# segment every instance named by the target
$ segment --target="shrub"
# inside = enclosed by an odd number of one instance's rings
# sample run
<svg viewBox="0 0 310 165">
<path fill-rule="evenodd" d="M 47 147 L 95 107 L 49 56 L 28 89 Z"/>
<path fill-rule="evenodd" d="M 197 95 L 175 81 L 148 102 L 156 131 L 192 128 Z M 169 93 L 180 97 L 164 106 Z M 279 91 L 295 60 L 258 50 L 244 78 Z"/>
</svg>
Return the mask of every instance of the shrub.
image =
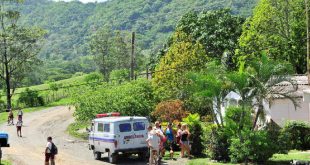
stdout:
<svg viewBox="0 0 310 165">
<path fill-rule="evenodd" d="M 138 79 L 140 80 L 133 81 L 119 85 L 108 85 L 104 83 L 99 86 L 96 89 L 89 86 L 82 89 L 78 87 L 73 93 L 73 98 L 76 108 L 74 116 L 75 115 L 78 121 L 87 121 L 94 118 L 96 114 L 100 113 L 115 112 L 119 112 L 123 115 L 134 116 L 149 116 L 155 105 L 152 88 L 150 82 L 144 79 Z"/>
<path fill-rule="evenodd" d="M 27 89 L 21 93 L 19 98 L 18 101 L 20 103 L 22 103 L 29 107 L 42 106 L 44 105 L 44 101 L 42 97 L 38 95 L 38 92 L 30 89 L 29 88 L 25 88 Z"/>
<path fill-rule="evenodd" d="M 193 143 L 191 149 L 191 154 L 195 156 L 202 156 L 204 152 L 205 148 L 203 141 L 203 131 L 200 119 L 200 116 L 197 114 L 189 114 L 188 117 L 183 119 L 183 122 L 187 123 L 189 127 L 189 129 L 191 133 L 190 139 Z"/>
<path fill-rule="evenodd" d="M 119 70 L 113 70 L 110 74 L 110 81 L 115 82 L 120 84 L 121 83 L 129 80 L 130 76 L 128 75 L 130 75 L 130 71 L 127 69 L 121 69 Z"/>
<path fill-rule="evenodd" d="M 219 161 L 228 161 L 230 160 L 228 150 L 230 144 L 229 141 L 229 137 L 227 133 L 225 132 L 224 128 L 218 128 L 217 126 L 213 126 L 212 129 L 212 130 L 208 136 L 206 137 L 210 137 L 207 140 L 207 152 L 211 159 Z"/>
<path fill-rule="evenodd" d="M 97 82 L 103 79 L 103 78 L 102 74 L 101 74 L 97 72 L 93 72 L 89 74 L 85 77 L 85 81 L 88 83 L 93 82 Z"/>
<path fill-rule="evenodd" d="M 251 120 L 251 112 L 249 108 L 245 107 L 244 108 L 240 107 L 229 107 L 226 112 L 225 120 L 226 126 L 224 129 L 226 133 L 229 138 L 230 143 L 229 148 L 229 156 L 232 162 L 246 162 L 250 161 L 257 162 L 264 162 L 268 160 L 275 153 L 279 152 L 280 148 L 277 146 L 278 142 L 278 133 L 270 127 L 266 127 L 265 129 L 257 131 L 253 131 L 251 128 L 252 125 Z"/>
<path fill-rule="evenodd" d="M 183 118 L 187 117 L 189 113 L 185 110 L 183 106 L 183 102 L 180 100 L 171 100 L 167 101 L 164 101 L 159 103 L 156 107 L 154 112 L 152 112 L 152 116 L 158 120 L 170 122 L 177 121 L 182 121 Z"/>
<path fill-rule="evenodd" d="M 290 149 L 305 150 L 309 150 L 310 148 L 310 124 L 300 121 L 290 121 L 288 122 L 287 122 L 283 129 L 281 131 L 281 136 L 287 137 L 289 145 Z"/>
</svg>

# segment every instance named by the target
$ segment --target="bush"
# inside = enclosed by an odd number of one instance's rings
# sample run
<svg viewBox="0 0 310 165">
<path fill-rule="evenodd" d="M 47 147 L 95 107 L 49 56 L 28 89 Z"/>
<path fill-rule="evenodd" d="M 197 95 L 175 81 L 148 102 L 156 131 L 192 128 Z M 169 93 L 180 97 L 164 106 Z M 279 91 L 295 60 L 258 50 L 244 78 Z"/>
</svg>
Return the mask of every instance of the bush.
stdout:
<svg viewBox="0 0 310 165">
<path fill-rule="evenodd" d="M 246 162 L 250 161 L 255 162 L 266 162 L 270 158 L 271 158 L 273 154 L 279 152 L 280 148 L 278 145 L 278 139 L 279 135 L 276 131 L 278 129 L 270 129 L 273 127 L 266 127 L 265 129 L 257 131 L 253 131 L 251 128 L 252 125 L 251 120 L 251 112 L 249 108 L 233 107 L 229 107 L 226 112 L 225 120 L 226 126 L 224 129 L 228 138 L 229 136 L 229 156 L 232 162 Z"/>
<path fill-rule="evenodd" d="M 33 90 L 30 90 L 29 88 L 25 88 L 27 89 L 21 93 L 19 98 L 18 101 L 20 103 L 22 103 L 29 107 L 42 106 L 44 105 L 44 101 L 42 97 L 38 95 L 38 92 Z"/>
<path fill-rule="evenodd" d="M 93 82 L 97 82 L 103 80 L 103 78 L 102 74 L 101 74 L 97 72 L 93 72 L 89 74 L 85 77 L 85 81 L 88 83 Z"/>
<path fill-rule="evenodd" d="M 130 71 L 127 69 L 121 69 L 119 70 L 115 70 L 111 71 L 110 76 L 110 81 L 121 84 L 121 83 L 129 80 L 130 78 Z"/>
<path fill-rule="evenodd" d="M 281 135 L 282 137 L 286 137 L 288 140 L 289 147 L 290 149 L 305 150 L 309 150 L 310 148 L 310 124 L 300 121 L 290 121 L 288 122 L 287 122 L 283 129 L 281 131 Z"/>
<path fill-rule="evenodd" d="M 252 131 L 248 130 L 243 132 L 242 138 L 237 137 L 233 137 L 231 140 L 231 144 L 229 148 L 231 161 L 234 162 L 239 162 L 250 161 L 262 163 L 267 161 L 268 159 L 272 157 L 272 155 L 278 152 L 277 148 L 273 142 L 269 139 L 268 132 L 265 130 L 256 131 Z"/>
<path fill-rule="evenodd" d="M 138 79 L 140 80 L 133 81 L 119 85 L 112 85 L 102 84 L 95 89 L 90 86 L 86 87 L 82 89 L 78 87 L 73 93 L 73 98 L 76 108 L 74 115 L 78 121 L 87 121 L 94 118 L 96 114 L 100 113 L 115 112 L 119 112 L 123 115 L 134 116 L 149 116 L 155 105 L 155 100 L 154 100 L 152 87 L 149 81 L 144 79 Z"/>
<path fill-rule="evenodd" d="M 183 106 L 183 102 L 180 100 L 170 100 L 168 101 L 164 101 L 159 103 L 156 107 L 154 112 L 152 112 L 152 116 L 158 120 L 163 121 L 171 122 L 176 121 L 182 121 L 183 118 L 187 117 L 189 113 L 185 110 Z"/>
<path fill-rule="evenodd" d="M 225 132 L 224 128 L 219 128 L 215 126 L 211 128 L 213 129 L 207 137 L 209 136 L 209 138 L 207 140 L 207 152 L 211 159 L 219 161 L 230 161 L 228 150 L 230 144 L 229 141 L 229 137 L 227 133 Z"/>
<path fill-rule="evenodd" d="M 200 119 L 200 116 L 197 114 L 189 114 L 189 116 L 188 117 L 183 119 L 183 122 L 187 123 L 189 127 L 189 129 L 191 133 L 190 139 L 193 143 L 191 149 L 191 154 L 195 156 L 203 156 L 204 154 L 205 147 L 203 141 L 203 131 Z"/>
</svg>

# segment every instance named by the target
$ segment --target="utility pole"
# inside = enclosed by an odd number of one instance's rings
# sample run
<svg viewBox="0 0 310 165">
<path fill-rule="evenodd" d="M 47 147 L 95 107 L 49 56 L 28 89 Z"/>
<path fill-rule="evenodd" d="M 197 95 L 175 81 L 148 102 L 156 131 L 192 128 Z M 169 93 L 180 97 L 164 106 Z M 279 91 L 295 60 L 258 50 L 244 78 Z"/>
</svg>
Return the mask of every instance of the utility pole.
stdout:
<svg viewBox="0 0 310 165">
<path fill-rule="evenodd" d="M 309 61 L 310 55 L 310 45 L 309 26 L 310 25 L 309 20 L 308 2 L 308 0 L 305 0 L 306 17 L 306 21 L 307 33 L 307 71 L 308 83 L 310 86 L 310 59 Z"/>
<path fill-rule="evenodd" d="M 130 80 L 134 80 L 135 78 L 134 72 L 135 66 L 135 32 L 132 32 L 132 39 L 131 43 L 132 47 L 131 54 L 131 63 L 130 67 L 131 65 L 130 70 Z"/>
</svg>

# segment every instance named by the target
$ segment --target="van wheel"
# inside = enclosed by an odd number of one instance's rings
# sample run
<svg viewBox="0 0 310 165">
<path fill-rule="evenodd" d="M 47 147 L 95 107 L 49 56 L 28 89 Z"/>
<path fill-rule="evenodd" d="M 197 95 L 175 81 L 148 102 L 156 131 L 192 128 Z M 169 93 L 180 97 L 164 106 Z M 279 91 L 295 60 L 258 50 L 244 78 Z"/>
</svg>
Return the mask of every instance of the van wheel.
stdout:
<svg viewBox="0 0 310 165">
<path fill-rule="evenodd" d="M 117 159 L 117 154 L 116 153 L 112 153 L 110 152 L 108 153 L 109 163 L 114 163 L 112 164 L 116 163 Z"/>
<path fill-rule="evenodd" d="M 95 152 L 94 150 L 93 155 L 94 153 L 94 159 L 97 160 L 101 159 L 101 153 L 99 152 Z"/>
<path fill-rule="evenodd" d="M 141 160 L 146 160 L 147 158 L 147 152 L 141 152 L 139 153 L 138 154 L 138 158 Z"/>
</svg>

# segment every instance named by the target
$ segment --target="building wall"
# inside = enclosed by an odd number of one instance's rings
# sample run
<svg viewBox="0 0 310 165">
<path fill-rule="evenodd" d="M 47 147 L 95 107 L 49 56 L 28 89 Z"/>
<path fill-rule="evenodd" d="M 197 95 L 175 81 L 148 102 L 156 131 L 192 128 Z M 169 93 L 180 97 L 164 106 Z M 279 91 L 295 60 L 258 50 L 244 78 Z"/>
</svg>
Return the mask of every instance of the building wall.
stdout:
<svg viewBox="0 0 310 165">
<path fill-rule="evenodd" d="M 287 120 L 300 120 L 310 122 L 310 113 L 309 102 L 305 102 L 301 99 L 297 100 L 299 101 L 299 108 L 298 106 L 295 110 L 293 103 L 290 100 L 286 99 L 276 99 L 272 104 L 269 110 L 269 114 L 272 120 L 276 122 L 278 125 L 283 126 Z"/>
</svg>

